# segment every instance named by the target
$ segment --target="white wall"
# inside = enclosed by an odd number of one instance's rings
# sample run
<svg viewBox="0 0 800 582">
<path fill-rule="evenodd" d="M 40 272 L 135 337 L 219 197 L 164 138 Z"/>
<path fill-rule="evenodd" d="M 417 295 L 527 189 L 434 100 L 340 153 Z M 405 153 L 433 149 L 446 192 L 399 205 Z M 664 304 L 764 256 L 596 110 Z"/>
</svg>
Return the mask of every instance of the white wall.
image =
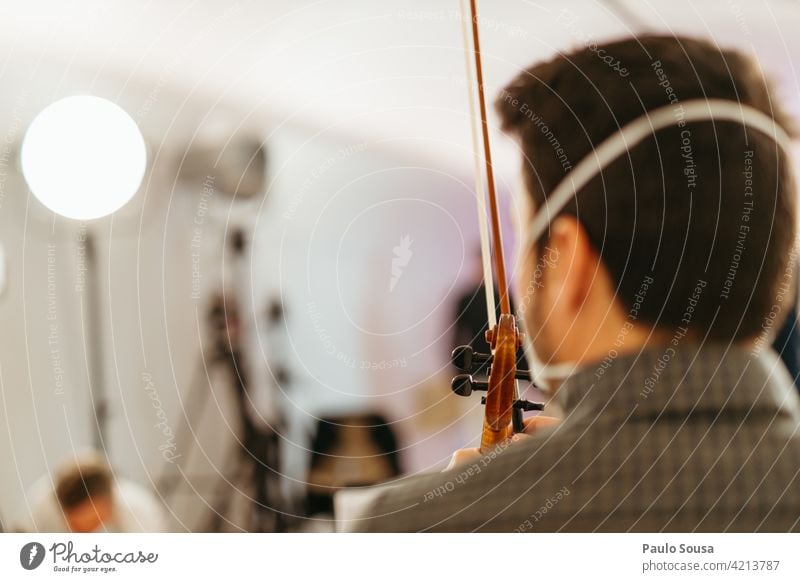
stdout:
<svg viewBox="0 0 800 582">
<path fill-rule="evenodd" d="M 478 433 L 479 418 L 456 421 L 478 403 L 460 401 L 447 393 L 452 303 L 468 277 L 476 230 L 472 186 L 438 168 L 411 164 L 378 143 L 351 141 L 337 135 L 285 128 L 268 139 L 271 174 L 269 193 L 262 205 L 233 205 L 218 192 L 204 198 L 198 185 L 173 184 L 175 156 L 160 156 L 143 192 L 120 214 L 90 226 L 97 240 L 103 359 L 109 405 L 108 450 L 117 472 L 152 488 L 166 474 L 190 481 L 169 502 L 175 529 L 198 529 L 208 522 L 202 504 L 214 505 L 211 492 L 236 448 L 238 425 L 230 389 L 219 371 L 206 372 L 201 351 L 207 340 L 204 317 L 208 296 L 222 288 L 240 298 L 250 348 L 248 361 L 258 410 L 270 424 L 279 405 L 289 422 L 283 436 L 289 490 L 296 494 L 302 487 L 308 441 L 317 417 L 357 411 L 381 411 L 397 424 L 407 470 L 416 470 L 441 464 L 453 448 L 464 445 Z M 76 292 L 82 225 L 53 217 L 30 195 L 12 163 L 0 214 L 0 238 L 7 252 L 9 288 L 0 300 L 0 364 L 3 418 L 7 431 L 0 432 L 0 461 L 7 469 L 0 483 L 0 512 L 11 517 L 27 514 L 25 490 L 63 458 L 92 445 L 93 431 L 85 345 L 89 341 L 79 311 L 86 292 Z M 222 250 L 225 235 L 239 224 L 253 241 L 241 266 Z M 267 329 L 264 311 L 268 297 L 281 296 L 287 312 L 285 329 Z M 286 361 L 292 376 L 291 386 L 283 395 L 271 393 L 270 361 Z M 410 259 L 391 291 L 393 250 L 406 235 L 412 239 Z M 186 421 L 185 414 L 205 396 L 207 402 L 192 413 L 193 434 L 170 451 L 178 463 L 168 462 L 162 455 Z M 447 412 L 432 423 L 420 421 L 420 406 L 430 406 L 432 396 Z M 199 253 L 200 299 L 193 291 L 192 252 Z M 63 378 L 63 393 L 55 387 L 56 347 Z M 50 324 L 56 325 L 57 343 L 49 346 Z M 52 320 L 48 319 L 50 294 L 54 297 Z M 194 234 L 201 246 L 191 248 Z"/>
<path fill-rule="evenodd" d="M 293 384 L 280 399 L 294 429 L 289 439 L 298 443 L 287 447 L 289 477 L 301 480 L 306 455 L 296 449 L 305 445 L 300 436 L 312 430 L 316 417 L 355 411 L 378 411 L 391 419 L 405 447 L 404 461 L 408 470 L 419 470 L 444 461 L 453 449 L 478 433 L 479 422 L 464 421 L 426 441 L 426 428 L 418 421 L 421 391 L 431 391 L 430 382 L 449 382 L 448 356 L 450 351 L 453 302 L 469 277 L 477 229 L 473 186 L 439 168 L 413 164 L 387 153 L 380 143 L 342 140 L 335 135 L 318 135 L 311 142 L 304 132 L 285 131 L 270 141 L 272 179 L 269 197 L 257 219 L 255 253 L 252 267 L 254 296 L 263 303 L 266 296 L 282 296 L 287 311 L 285 334 L 268 333 L 263 318 L 258 319 L 265 361 L 277 351 L 291 364 Z M 391 285 L 393 252 L 403 237 L 411 239 L 410 257 L 393 289 Z M 451 396 L 445 386 L 443 406 L 456 418 L 471 406 Z"/>
</svg>

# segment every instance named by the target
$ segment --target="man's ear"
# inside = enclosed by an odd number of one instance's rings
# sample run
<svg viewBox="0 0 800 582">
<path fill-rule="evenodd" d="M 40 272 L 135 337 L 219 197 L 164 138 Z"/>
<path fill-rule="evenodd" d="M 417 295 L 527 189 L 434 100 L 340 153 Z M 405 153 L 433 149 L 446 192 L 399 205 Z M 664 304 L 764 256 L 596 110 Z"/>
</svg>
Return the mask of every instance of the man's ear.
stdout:
<svg viewBox="0 0 800 582">
<path fill-rule="evenodd" d="M 555 299 L 563 307 L 575 311 L 580 310 L 589 293 L 593 280 L 597 275 L 598 257 L 582 224 L 574 216 L 566 215 L 558 218 L 551 223 L 549 240 L 546 246 L 551 249 L 549 254 L 556 258 L 546 271 L 549 281 L 546 287 L 559 294 Z"/>
</svg>

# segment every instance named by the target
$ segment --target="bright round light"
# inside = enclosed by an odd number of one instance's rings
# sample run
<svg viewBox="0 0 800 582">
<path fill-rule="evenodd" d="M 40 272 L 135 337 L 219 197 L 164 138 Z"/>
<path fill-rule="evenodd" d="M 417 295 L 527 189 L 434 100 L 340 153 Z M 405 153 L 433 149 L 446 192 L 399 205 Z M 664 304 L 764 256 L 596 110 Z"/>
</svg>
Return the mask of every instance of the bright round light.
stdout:
<svg viewBox="0 0 800 582">
<path fill-rule="evenodd" d="M 53 103 L 40 112 L 28 129 L 21 149 L 21 165 L 24 176 L 33 194 L 49 209 L 63 216 L 75 219 L 87 220 L 109 215 L 124 206 L 138 190 L 146 167 L 146 150 L 144 140 L 134 120 L 121 108 L 108 100 L 91 96 L 73 96 Z"/>
</svg>

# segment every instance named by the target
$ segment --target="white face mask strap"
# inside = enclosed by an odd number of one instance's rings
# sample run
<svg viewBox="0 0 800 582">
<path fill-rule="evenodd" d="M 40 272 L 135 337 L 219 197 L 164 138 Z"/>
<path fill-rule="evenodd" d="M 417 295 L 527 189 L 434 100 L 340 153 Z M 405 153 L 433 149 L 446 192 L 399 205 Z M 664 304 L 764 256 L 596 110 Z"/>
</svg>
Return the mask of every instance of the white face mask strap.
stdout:
<svg viewBox="0 0 800 582">
<path fill-rule="evenodd" d="M 683 103 L 680 118 L 676 113 L 675 105 L 670 104 L 646 113 L 619 129 L 580 161 L 562 180 L 545 200 L 543 208 L 537 210 L 528 233 L 524 248 L 528 249 L 544 234 L 552 220 L 581 189 L 606 167 L 641 142 L 661 129 L 675 125 L 681 120 L 686 123 L 707 120 L 736 122 L 770 136 L 787 154 L 791 154 L 791 141 L 787 133 L 768 116 L 759 110 L 735 101 L 718 99 L 697 99 Z M 529 338 L 526 337 L 525 351 L 535 379 L 543 382 L 566 379 L 577 370 L 578 364 L 574 362 L 564 362 L 556 364 L 544 364 L 538 361 Z"/>
<path fill-rule="evenodd" d="M 770 136 L 789 155 L 791 151 L 791 141 L 786 132 L 764 113 L 752 107 L 731 100 L 713 99 L 696 99 L 683 103 L 680 118 L 676 113 L 676 105 L 667 105 L 646 113 L 619 129 L 580 161 L 562 180 L 545 200 L 543 207 L 537 211 L 528 232 L 525 248 L 529 248 L 544 234 L 550 223 L 573 197 L 600 172 L 622 155 L 659 130 L 677 124 L 680 119 L 686 123 L 705 120 L 737 122 Z"/>
</svg>

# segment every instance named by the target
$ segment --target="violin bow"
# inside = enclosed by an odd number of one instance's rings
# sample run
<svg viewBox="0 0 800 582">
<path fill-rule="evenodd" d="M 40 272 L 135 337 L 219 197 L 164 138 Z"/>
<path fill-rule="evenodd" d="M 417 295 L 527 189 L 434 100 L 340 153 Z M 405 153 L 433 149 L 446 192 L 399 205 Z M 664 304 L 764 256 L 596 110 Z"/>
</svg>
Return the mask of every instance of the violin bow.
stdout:
<svg viewBox="0 0 800 582">
<path fill-rule="evenodd" d="M 469 346 L 457 347 L 453 354 L 454 362 L 466 372 L 472 371 L 474 363 L 490 363 L 488 382 L 475 382 L 469 373 L 454 377 L 452 388 L 458 394 L 467 396 L 474 390 L 486 390 L 484 417 L 480 449 L 484 453 L 507 442 L 513 433 L 523 431 L 522 410 L 541 410 L 541 405 L 519 400 L 516 361 L 518 348 L 522 345 L 522 337 L 511 309 L 497 196 L 494 177 L 485 97 L 476 0 L 468 0 L 471 28 L 464 17 L 466 0 L 462 0 L 462 15 L 474 155 L 474 167 L 486 296 L 488 328 L 486 339 L 492 349 L 490 355 L 475 355 Z M 500 306 L 500 317 L 496 319 L 492 265 L 496 273 Z M 472 91 L 476 85 L 479 116 L 475 114 L 476 95 Z M 474 123 L 478 116 L 480 121 L 480 140 Z M 479 151 L 479 140 L 482 141 L 483 165 Z M 484 174 L 486 182 L 486 194 L 483 189 Z M 488 233 L 487 222 L 492 227 Z"/>
</svg>

